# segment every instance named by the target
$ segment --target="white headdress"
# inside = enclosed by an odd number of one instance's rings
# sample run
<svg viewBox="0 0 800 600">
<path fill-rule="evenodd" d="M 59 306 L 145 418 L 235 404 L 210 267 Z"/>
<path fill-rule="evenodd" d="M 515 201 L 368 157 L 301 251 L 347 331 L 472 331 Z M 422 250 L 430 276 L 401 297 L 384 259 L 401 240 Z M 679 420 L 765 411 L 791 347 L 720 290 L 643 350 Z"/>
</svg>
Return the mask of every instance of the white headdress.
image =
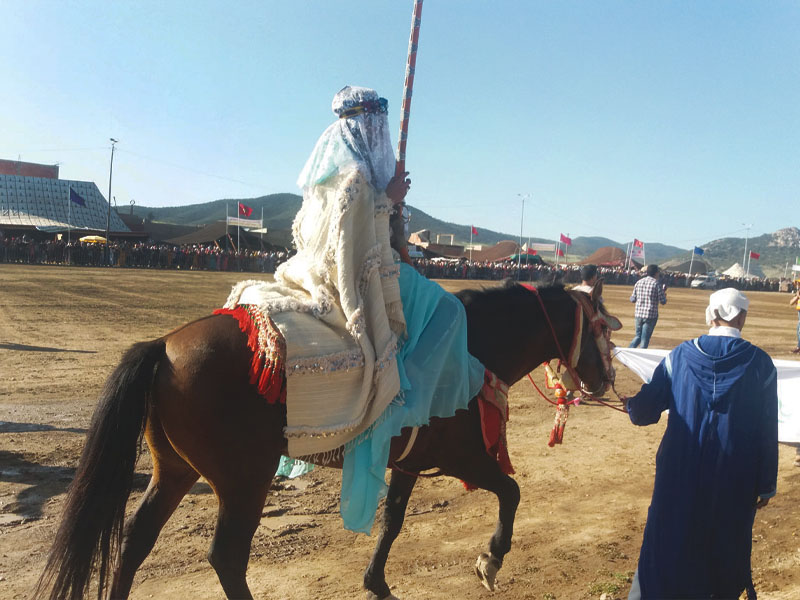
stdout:
<svg viewBox="0 0 800 600">
<path fill-rule="evenodd" d="M 738 315 L 742 310 L 748 310 L 749 305 L 749 301 L 744 294 L 734 288 L 726 288 L 710 294 L 709 305 L 706 310 L 706 321 L 708 325 L 712 325 L 712 321 L 719 318 L 726 321 L 730 321 Z"/>
<path fill-rule="evenodd" d="M 299 187 L 304 189 L 316 185 L 337 174 L 352 169 L 361 170 L 376 190 L 383 191 L 394 173 L 395 159 L 390 138 L 387 114 L 387 102 L 370 88 L 346 86 L 335 95 L 332 104 L 332 110 L 340 118 L 327 128 L 317 142 L 297 181 Z"/>
</svg>

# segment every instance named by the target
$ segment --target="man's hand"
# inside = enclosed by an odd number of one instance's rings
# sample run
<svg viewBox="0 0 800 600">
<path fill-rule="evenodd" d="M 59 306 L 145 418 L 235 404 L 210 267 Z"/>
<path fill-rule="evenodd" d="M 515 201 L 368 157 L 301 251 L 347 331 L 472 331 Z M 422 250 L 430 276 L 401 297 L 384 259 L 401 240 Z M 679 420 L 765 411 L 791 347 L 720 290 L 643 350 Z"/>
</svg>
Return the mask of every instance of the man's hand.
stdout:
<svg viewBox="0 0 800 600">
<path fill-rule="evenodd" d="M 392 177 L 387 185 L 385 192 L 394 205 L 403 202 L 409 190 L 411 184 L 411 180 L 407 178 L 410 172 L 405 172 L 401 175 L 396 175 Z"/>
<path fill-rule="evenodd" d="M 760 509 L 766 506 L 769 502 L 770 498 L 759 498 L 756 503 L 756 509 Z"/>
</svg>

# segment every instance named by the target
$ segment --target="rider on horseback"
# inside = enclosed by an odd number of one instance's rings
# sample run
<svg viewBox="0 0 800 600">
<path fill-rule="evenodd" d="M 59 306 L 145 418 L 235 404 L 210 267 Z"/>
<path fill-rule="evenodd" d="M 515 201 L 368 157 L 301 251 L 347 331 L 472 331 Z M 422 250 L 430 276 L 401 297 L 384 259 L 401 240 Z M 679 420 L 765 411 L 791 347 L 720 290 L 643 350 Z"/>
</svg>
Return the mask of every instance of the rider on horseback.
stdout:
<svg viewBox="0 0 800 600">
<path fill-rule="evenodd" d="M 379 498 L 386 492 L 384 480 L 389 454 L 390 439 L 404 427 L 426 425 L 431 417 L 447 417 L 464 408 L 479 392 L 484 380 L 484 366 L 467 352 L 466 316 L 461 302 L 434 282 L 428 281 L 390 249 L 389 211 L 400 214 L 410 183 L 406 173 L 394 176 L 395 160 L 389 134 L 386 101 L 371 89 L 347 86 L 335 95 L 331 108 L 338 118 L 320 137 L 297 182 L 303 190 L 303 204 L 292 227 L 298 253 L 277 270 L 276 282 L 303 288 L 314 298 L 336 303 L 347 319 L 347 329 L 362 348 L 366 362 L 374 358 L 374 374 L 369 384 L 372 401 L 387 407 L 379 419 L 345 447 L 341 510 L 346 528 L 369 533 Z"/>
</svg>

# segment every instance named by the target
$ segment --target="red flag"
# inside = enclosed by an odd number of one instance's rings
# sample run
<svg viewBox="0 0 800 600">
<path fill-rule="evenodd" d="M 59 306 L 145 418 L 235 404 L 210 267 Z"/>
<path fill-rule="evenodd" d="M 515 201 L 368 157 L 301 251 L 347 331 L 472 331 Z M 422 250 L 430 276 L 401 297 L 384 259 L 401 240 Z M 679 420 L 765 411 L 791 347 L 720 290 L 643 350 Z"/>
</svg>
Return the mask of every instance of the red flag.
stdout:
<svg viewBox="0 0 800 600">
<path fill-rule="evenodd" d="M 644 246 L 644 242 L 637 239 L 634 239 L 633 244 L 633 246 L 643 248 Z"/>
<path fill-rule="evenodd" d="M 471 226 L 471 234 L 475 236 L 479 235 L 478 234 L 478 231 L 475 226 Z"/>
<path fill-rule="evenodd" d="M 749 255 L 751 259 L 756 259 L 757 261 L 760 257 L 760 253 L 755 253 L 757 252 L 750 251 Z"/>
<path fill-rule="evenodd" d="M 557 256 L 562 257 L 566 255 L 564 253 L 560 248 L 556 250 L 556 252 Z"/>
<path fill-rule="evenodd" d="M 537 255 L 537 250 L 531 249 L 527 249 L 527 254 L 530 255 Z"/>
<path fill-rule="evenodd" d="M 239 215 L 246 217 L 248 217 L 252 214 L 253 210 L 253 208 L 243 204 L 240 201 L 238 204 Z"/>
<path fill-rule="evenodd" d="M 570 246 L 572 242 L 571 238 L 568 237 L 563 234 L 560 234 L 560 241 L 568 246 Z"/>
</svg>

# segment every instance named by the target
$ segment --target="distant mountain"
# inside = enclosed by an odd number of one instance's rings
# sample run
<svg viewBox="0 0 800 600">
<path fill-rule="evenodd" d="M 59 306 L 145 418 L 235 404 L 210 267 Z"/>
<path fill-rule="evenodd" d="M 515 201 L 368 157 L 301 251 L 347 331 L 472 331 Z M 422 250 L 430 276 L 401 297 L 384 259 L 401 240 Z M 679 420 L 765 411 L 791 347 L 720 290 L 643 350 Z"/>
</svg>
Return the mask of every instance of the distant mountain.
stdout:
<svg viewBox="0 0 800 600">
<path fill-rule="evenodd" d="M 254 209 L 251 218 L 261 218 L 263 209 L 263 217 L 267 227 L 275 229 L 290 229 L 295 215 L 299 209 L 303 198 L 297 194 L 283 193 L 245 199 L 225 199 L 208 202 L 177 207 L 150 207 L 135 205 L 131 207 L 120 207 L 117 212 L 124 213 L 129 211 L 133 214 L 152 221 L 167 223 L 189 225 L 202 225 L 218 221 L 225 221 L 226 213 L 232 216 L 238 216 L 238 203 L 240 202 Z"/>
<path fill-rule="evenodd" d="M 782 277 L 795 262 L 800 253 L 800 230 L 796 227 L 788 227 L 769 234 L 758 236 L 747 240 L 747 253 L 754 252 L 760 255 L 758 260 L 751 258 L 751 264 L 760 267 L 767 277 Z M 745 254 L 745 238 L 722 238 L 708 243 L 702 246 L 704 253 L 703 258 L 718 270 L 723 271 L 738 261 L 741 265 Z"/>
<path fill-rule="evenodd" d="M 133 214 L 158 222 L 189 225 L 198 225 L 224 220 L 227 209 L 231 216 L 238 214 L 238 201 L 253 208 L 253 217 L 258 218 L 263 213 L 266 226 L 273 230 L 289 230 L 303 199 L 298 194 L 284 193 L 245 199 L 225 199 L 187 206 L 159 208 L 133 205 Z M 757 263 L 768 277 L 782 276 L 787 262 L 791 266 L 800 252 L 800 228 L 790 227 L 747 240 L 748 249 L 761 254 Z M 471 225 L 461 225 L 440 220 L 410 205 L 410 231 L 429 230 L 434 241 L 437 235 L 453 235 L 455 244 L 467 244 L 470 240 Z M 705 252 L 703 258 L 719 271 L 725 270 L 737 261 L 741 263 L 744 250 L 744 238 L 724 238 L 701 245 Z M 626 249 L 628 242 L 621 243 L 601 236 L 574 237 L 568 252 L 568 257 L 585 258 L 601 247 L 610 246 Z M 690 250 L 658 243 L 647 243 L 645 247 L 647 263 L 661 264 L 671 259 L 691 257 Z M 519 234 L 497 232 L 483 228 L 475 224 L 479 234 L 473 237 L 473 243 L 491 246 L 502 240 L 519 240 Z M 556 240 L 542 238 L 530 238 L 531 242 L 552 243 Z M 123 207 L 118 212 L 127 212 L 129 207 Z M 523 243 L 529 242 L 528 238 L 524 238 Z"/>
</svg>

